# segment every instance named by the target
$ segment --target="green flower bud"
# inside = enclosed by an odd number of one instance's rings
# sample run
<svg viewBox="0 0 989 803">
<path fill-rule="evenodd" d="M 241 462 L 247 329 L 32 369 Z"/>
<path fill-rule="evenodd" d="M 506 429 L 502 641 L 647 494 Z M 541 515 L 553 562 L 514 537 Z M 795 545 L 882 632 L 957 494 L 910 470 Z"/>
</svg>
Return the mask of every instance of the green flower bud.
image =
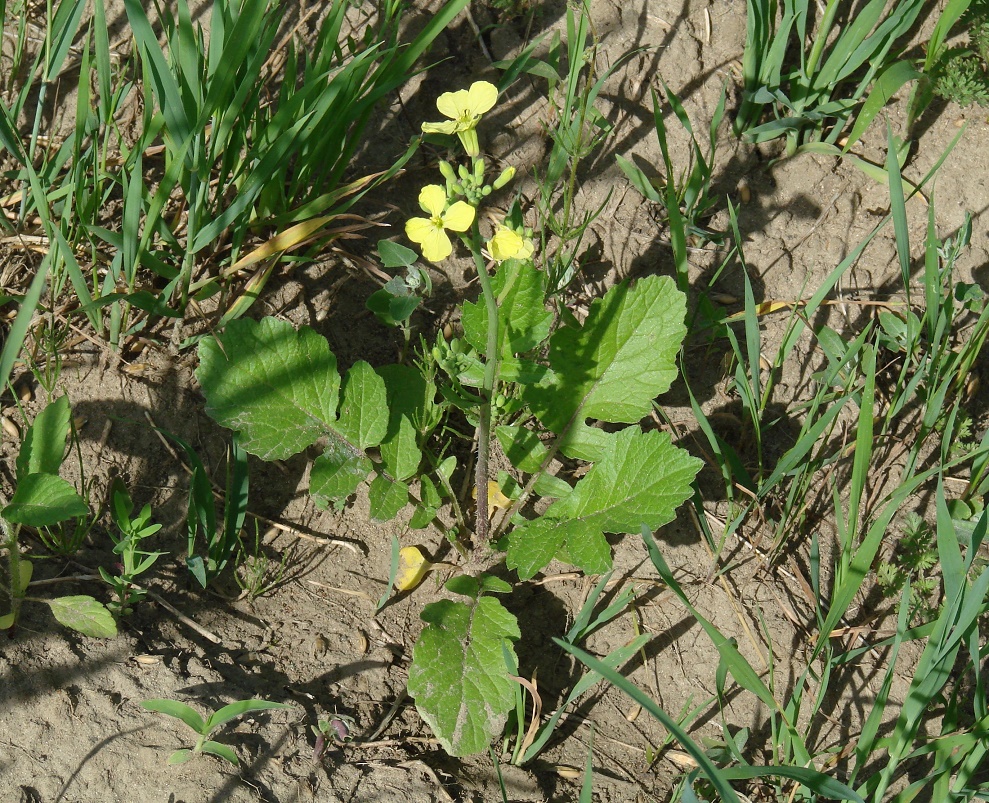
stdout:
<svg viewBox="0 0 989 803">
<path fill-rule="evenodd" d="M 509 166 L 496 178 L 492 185 L 495 190 L 499 190 L 514 178 L 515 173 L 515 169 L 513 166 Z"/>
<path fill-rule="evenodd" d="M 446 160 L 441 160 L 439 163 L 439 169 L 442 175 L 448 182 L 455 183 L 456 181 L 456 174 L 452 166 Z"/>
</svg>

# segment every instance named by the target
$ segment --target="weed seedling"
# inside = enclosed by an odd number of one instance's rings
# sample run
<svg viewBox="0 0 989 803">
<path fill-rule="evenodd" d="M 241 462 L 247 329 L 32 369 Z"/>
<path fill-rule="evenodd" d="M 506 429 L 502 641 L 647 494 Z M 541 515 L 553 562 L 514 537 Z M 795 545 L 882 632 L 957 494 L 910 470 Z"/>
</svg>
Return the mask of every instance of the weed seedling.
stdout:
<svg viewBox="0 0 989 803">
<path fill-rule="evenodd" d="M 43 599 L 29 597 L 27 593 L 33 571 L 33 563 L 21 554 L 19 538 L 21 526 L 51 527 L 69 519 L 89 516 L 89 510 L 85 501 L 71 484 L 59 476 L 70 426 L 71 411 L 67 397 L 63 396 L 50 403 L 35 419 L 25 434 L 16 463 L 16 489 L 10 500 L 0 499 L 0 527 L 3 536 L 0 545 L 8 552 L 8 570 L 6 592 L 10 605 L 9 612 L 0 617 L 0 630 L 12 630 L 16 624 L 23 603 L 27 601 L 48 604 L 55 618 L 62 624 L 86 635 L 97 637 L 111 637 L 116 635 L 116 625 L 110 612 L 93 597 L 82 595 Z"/>
<path fill-rule="evenodd" d="M 147 592 L 134 584 L 136 579 L 151 567 L 164 552 L 150 552 L 140 548 L 142 540 L 160 531 L 162 525 L 151 523 L 151 506 L 146 504 L 138 514 L 133 515 L 134 505 L 120 480 L 115 480 L 111 491 L 112 499 L 110 513 L 121 537 L 111 535 L 115 542 L 114 553 L 120 556 L 120 562 L 116 564 L 116 575 L 100 567 L 100 575 L 114 590 L 117 600 L 109 605 L 110 610 L 118 616 L 131 614 L 134 604 L 144 598 Z"/>
<path fill-rule="evenodd" d="M 183 748 L 175 751 L 168 757 L 168 764 L 175 765 L 183 763 L 202 753 L 207 753 L 223 759 L 235 766 L 239 763 L 237 756 L 230 747 L 215 741 L 210 738 L 213 733 L 229 721 L 251 712 L 276 709 L 291 709 L 290 705 L 257 699 L 244 700 L 232 703 L 217 710 L 204 720 L 196 710 L 180 702 L 168 699 L 153 699 L 143 701 L 139 704 L 147 710 L 165 714 L 181 721 L 194 731 L 197 736 L 195 745 L 191 748 Z"/>
</svg>

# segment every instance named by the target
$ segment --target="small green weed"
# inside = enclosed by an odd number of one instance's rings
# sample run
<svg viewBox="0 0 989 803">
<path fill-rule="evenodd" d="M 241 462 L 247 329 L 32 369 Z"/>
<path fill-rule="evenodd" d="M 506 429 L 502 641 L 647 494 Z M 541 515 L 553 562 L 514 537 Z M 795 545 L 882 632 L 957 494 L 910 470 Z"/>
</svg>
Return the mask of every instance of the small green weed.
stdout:
<svg viewBox="0 0 989 803">
<path fill-rule="evenodd" d="M 146 504 L 135 516 L 133 502 L 122 483 L 117 478 L 111 489 L 110 515 L 120 533 L 120 537 L 113 536 L 115 544 L 113 552 L 121 558 L 115 568 L 117 573 L 112 573 L 101 566 L 99 570 L 102 577 L 113 589 L 118 598 L 107 607 L 118 617 L 131 614 L 134 605 L 145 597 L 147 592 L 135 584 L 137 578 L 149 569 L 165 552 L 149 552 L 141 547 L 141 542 L 159 531 L 162 525 L 151 522 L 151 506 Z"/>
<path fill-rule="evenodd" d="M 963 106 L 977 104 L 984 107 L 989 106 L 989 3 L 984 0 L 974 0 L 959 22 L 966 29 L 969 41 L 967 47 L 943 48 L 936 57 L 930 73 L 933 83 L 933 92 L 939 96 Z"/>
<path fill-rule="evenodd" d="M 52 527 L 66 520 L 91 515 L 87 504 L 72 485 L 58 475 L 64 458 L 67 437 L 69 433 L 71 412 L 67 397 L 62 396 L 49 404 L 35 419 L 26 432 L 16 462 L 16 488 L 10 500 L 0 498 L 0 526 L 3 538 L 0 544 L 8 553 L 5 591 L 10 605 L 9 612 L 0 617 L 0 630 L 7 630 L 12 633 L 24 602 L 46 603 L 58 621 L 65 626 L 92 637 L 111 637 L 116 635 L 116 624 L 109 610 L 92 597 L 83 595 L 42 599 L 29 596 L 28 592 L 33 572 L 33 563 L 21 554 L 20 531 L 22 526 Z"/>
<path fill-rule="evenodd" d="M 936 538 L 934 530 L 917 513 L 909 512 L 904 518 L 901 528 L 901 535 L 896 541 L 895 550 L 890 561 L 880 563 L 877 572 L 877 582 L 886 597 L 899 596 L 906 587 L 909 597 L 909 615 L 911 621 L 928 621 L 936 611 L 934 596 L 940 586 L 940 580 Z"/>
<path fill-rule="evenodd" d="M 245 543 L 246 537 L 239 538 L 237 550 L 237 567 L 234 573 L 235 580 L 242 593 L 252 600 L 268 593 L 280 586 L 286 578 L 286 571 L 291 558 L 291 552 L 285 551 L 278 560 L 270 558 L 265 554 L 260 531 L 256 520 L 254 526 L 254 534 L 249 546 Z"/>
<path fill-rule="evenodd" d="M 213 733 L 231 720 L 252 712 L 277 709 L 291 709 L 290 705 L 257 699 L 245 700 L 232 703 L 217 710 L 204 720 L 196 710 L 183 703 L 168 699 L 151 699 L 139 703 L 146 710 L 165 714 L 181 721 L 194 731 L 197 737 L 195 745 L 191 749 L 187 748 L 177 750 L 168 757 L 168 764 L 173 765 L 184 763 L 202 753 L 214 755 L 235 766 L 239 764 L 236 753 L 228 746 L 211 739 Z"/>
</svg>

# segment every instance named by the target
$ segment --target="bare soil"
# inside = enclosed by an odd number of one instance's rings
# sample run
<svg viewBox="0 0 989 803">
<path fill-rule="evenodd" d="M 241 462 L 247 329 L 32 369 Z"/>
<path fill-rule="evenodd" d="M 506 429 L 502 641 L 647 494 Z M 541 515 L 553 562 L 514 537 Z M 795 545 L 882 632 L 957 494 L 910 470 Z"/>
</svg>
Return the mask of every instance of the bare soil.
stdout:
<svg viewBox="0 0 989 803">
<path fill-rule="evenodd" d="M 263 801 L 488 801 L 501 799 L 490 756 L 461 760 L 445 756 L 403 692 L 422 606 L 444 593 L 433 580 L 375 614 L 375 603 L 387 585 L 392 536 L 436 554 L 444 543 L 439 533 L 371 522 L 363 495 L 341 512 L 317 510 L 308 498 L 305 457 L 274 465 L 251 461 L 251 511 L 284 527 L 260 522 L 265 554 L 276 562 L 287 554 L 285 582 L 257 600 L 243 599 L 229 577 L 205 593 L 192 586 L 182 563 L 187 475 L 180 456 L 156 434 L 151 423 L 192 443 L 220 483 L 228 435 L 207 418 L 194 378 L 195 352 L 178 352 L 165 336 L 127 364 L 87 342 L 78 346 L 63 366 L 57 392 L 68 394 L 78 419 L 83 472 L 98 505 L 113 475 L 122 476 L 139 505 L 150 501 L 163 528 L 154 545 L 177 557 L 159 561 L 149 586 L 185 618 L 149 599 L 124 621 L 117 639 L 84 639 L 58 626 L 44 605 L 27 605 L 15 638 L 0 640 L 0 799 L 32 803 Z M 593 225 L 578 304 L 626 277 L 673 273 L 673 260 L 657 210 L 632 190 L 614 162 L 615 152 L 648 165 L 660 165 L 649 92 L 661 76 L 683 100 L 698 132 L 705 128 L 727 81 L 730 110 L 737 104 L 746 4 L 594 0 L 591 11 L 603 66 L 641 48 L 610 80 L 599 104 L 615 132 L 582 178 L 580 204 L 605 210 Z M 888 210 L 887 191 L 849 164 L 810 154 L 782 161 L 777 147 L 740 145 L 726 123 L 720 136 L 715 192 L 739 204 L 745 257 L 758 300 L 794 300 L 808 296 Z M 695 522 L 685 513 L 659 533 L 665 556 L 697 605 L 759 668 L 774 660 L 782 689 L 813 635 L 813 615 L 800 576 L 804 544 L 793 544 L 794 563 L 771 567 L 760 556 L 757 527 L 728 544 L 722 562 L 734 567 L 718 579 Z M 666 800 L 686 764 L 674 748 L 649 761 L 667 734 L 620 693 L 602 683 L 580 701 L 540 760 L 525 769 L 502 767 L 510 801 L 576 801 L 581 781 L 561 767 L 583 768 L 594 725 L 595 801 Z M 601 656 L 641 631 L 656 636 L 624 671 L 673 715 L 705 703 L 692 729 L 697 737 L 723 737 L 714 695 L 717 652 L 684 607 L 658 583 L 639 538 L 614 539 L 616 589 L 633 583 L 640 594 L 633 610 L 593 637 L 588 648 Z M 989 283 L 989 127 L 984 111 L 941 104 L 929 110 L 906 175 L 919 180 L 967 121 L 966 133 L 938 174 L 935 193 L 939 232 L 951 234 L 971 211 L 975 230 L 958 279 Z M 255 308 L 319 330 L 345 367 L 357 359 L 393 361 L 399 341 L 363 309 L 375 282 L 331 253 L 322 261 L 292 268 Z M 507 603 L 522 621 L 521 674 L 538 677 L 545 711 L 557 706 L 580 670 L 549 642 L 564 631 L 595 582 L 560 566 L 536 584 L 520 587 Z M 402 152 L 440 92 L 498 75 L 462 17 L 434 49 L 432 62 L 446 58 L 393 103 L 364 159 L 385 162 Z M 204 710 L 251 696 L 292 703 L 292 708 L 238 720 L 219 735 L 242 757 L 237 769 L 208 756 L 173 768 L 165 763 L 172 750 L 190 744 L 183 725 L 139 708 L 141 699 L 176 698 Z M 510 91 L 481 135 L 488 152 L 528 176 L 546 152 L 544 83 L 525 78 Z M 861 322 L 860 301 L 903 297 L 891 226 L 851 271 L 817 322 L 840 327 Z M 723 436 L 741 442 L 746 436 L 719 362 L 725 348 L 693 341 L 688 346 L 689 381 L 709 414 L 722 413 Z M 845 745 L 874 698 L 882 674 L 863 671 L 838 679 L 830 710 L 820 712 L 823 744 Z M 534 36 L 563 27 L 563 5 L 544 2 L 530 19 L 501 20 L 482 6 L 473 10 L 491 58 L 509 58 Z M 726 253 L 710 245 L 694 251 L 691 268 L 693 290 L 743 298 L 742 267 L 736 259 L 709 284 Z M 36 566 L 37 579 L 89 575 L 112 561 L 104 519 L 70 563 L 53 556 Z M 478 291 L 469 282 L 471 264 L 462 259 L 437 278 L 437 295 L 417 323 L 428 329 L 446 321 L 454 300 Z M 396 227 L 413 208 L 414 191 L 434 170 L 424 155 L 391 190 L 370 202 L 401 207 L 384 219 Z M 314 758 L 313 723 L 336 713 L 351 716 L 358 740 Z M 807 342 L 802 357 L 786 365 L 774 402 L 782 410 L 806 393 L 815 355 Z M 745 693 L 733 693 L 726 714 L 731 729 L 750 728 L 754 746 L 766 738 L 765 719 Z M 682 445 L 701 454 L 686 394 L 676 387 L 663 402 Z M 717 470 L 708 467 L 700 479 L 714 528 L 727 509 Z M 879 162 L 886 151 L 884 125 L 876 124 L 859 150 Z M 915 245 L 922 243 L 928 207 L 917 199 L 909 203 Z M 106 594 L 98 582 L 63 579 L 57 592 Z M 17 443 L 3 442 L 4 490 L 9 495 Z M 782 316 L 765 316 L 764 335 L 770 354 L 782 331 Z M 686 153 L 682 131 L 670 124 L 671 151 L 681 163 Z M 50 399 L 33 380 L 32 416 Z M 10 247 L 0 254 L 9 268 L 21 257 Z M 977 432 L 985 427 L 983 406 L 976 400 Z M 4 414 L 17 418 L 10 396 L 3 397 Z M 834 537 L 826 521 L 820 523 L 822 542 Z M 47 553 L 40 541 L 29 541 L 34 556 Z M 723 211 L 711 224 L 727 227 Z"/>
</svg>

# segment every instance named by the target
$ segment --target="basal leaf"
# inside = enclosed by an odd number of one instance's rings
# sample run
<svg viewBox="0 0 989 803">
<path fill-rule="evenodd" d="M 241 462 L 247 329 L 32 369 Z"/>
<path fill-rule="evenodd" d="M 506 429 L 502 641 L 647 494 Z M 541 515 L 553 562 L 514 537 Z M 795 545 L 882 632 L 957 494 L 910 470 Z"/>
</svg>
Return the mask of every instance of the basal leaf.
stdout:
<svg viewBox="0 0 989 803">
<path fill-rule="evenodd" d="M 541 422 L 561 438 L 561 451 L 572 457 L 596 461 L 601 453 L 598 441 L 587 441 L 588 418 L 614 423 L 636 423 L 650 412 L 652 399 L 668 389 L 676 375 L 675 357 L 685 334 L 685 298 L 668 277 L 651 276 L 641 280 L 633 287 L 620 284 L 592 303 L 588 317 L 582 326 L 566 325 L 556 331 L 550 341 L 549 361 L 554 374 L 539 385 L 524 388 L 524 396 Z"/>
<path fill-rule="evenodd" d="M 57 474 L 61 466 L 70 425 L 71 411 L 67 396 L 62 396 L 46 406 L 37 416 L 26 432 L 16 462 L 16 473 L 18 478 L 37 473 Z"/>
<path fill-rule="evenodd" d="M 567 496 L 553 503 L 541 518 L 517 528 L 509 536 L 507 562 L 524 580 L 539 571 L 554 557 L 576 565 L 588 572 L 599 573 L 610 569 L 610 551 L 604 533 L 636 533 L 643 524 L 654 530 L 673 519 L 677 507 L 691 495 L 691 482 L 702 465 L 700 461 L 672 444 L 668 433 L 653 431 L 643 433 L 634 426 L 614 434 L 605 453 Z"/>
<path fill-rule="evenodd" d="M 505 355 L 520 354 L 531 351 L 548 337 L 554 316 L 545 307 L 545 274 L 537 270 L 530 261 L 507 260 L 498 269 L 490 281 L 498 301 L 500 324 L 499 336 L 501 353 Z M 462 318 L 465 339 L 483 355 L 487 350 L 487 325 L 488 317 L 486 303 L 481 299 L 476 303 L 467 302 L 463 305 Z"/>
<path fill-rule="evenodd" d="M 71 518 L 88 515 L 89 509 L 85 502 L 70 483 L 56 475 L 45 473 L 27 475 L 20 479 L 10 502 L 0 513 L 8 521 L 35 527 L 49 526 Z"/>
<path fill-rule="evenodd" d="M 362 449 L 378 445 L 385 436 L 388 424 L 388 414 L 386 393 L 384 381 L 369 364 L 363 361 L 358 361 L 349 370 L 343 385 L 339 419 L 336 428 L 346 440 Z"/>
<path fill-rule="evenodd" d="M 81 595 L 61 597 L 47 601 L 56 619 L 62 624 L 87 636 L 97 638 L 111 638 L 117 636 L 117 627 L 112 615 L 107 608 L 90 596 Z"/>
<path fill-rule="evenodd" d="M 445 600 L 425 606 L 421 616 L 427 623 L 415 646 L 408 681 L 408 690 L 424 720 L 428 723 L 447 752 L 454 756 L 465 756 L 485 751 L 504 726 L 507 713 L 515 704 L 515 686 L 509 675 L 504 651 L 516 657 L 511 642 L 521 637 L 517 621 L 494 597 L 482 597 L 472 602 Z"/>
<path fill-rule="evenodd" d="M 408 502 L 408 487 L 405 483 L 391 480 L 379 474 L 375 476 L 370 485 L 369 492 L 370 511 L 372 518 L 378 521 L 388 521 L 394 518 L 405 506 Z"/>
<path fill-rule="evenodd" d="M 342 501 L 349 497 L 366 478 L 373 468 L 370 460 L 361 453 L 349 450 L 339 443 L 331 441 L 324 453 L 313 462 L 310 478 L 310 493 L 317 505 L 324 508 L 332 503 Z"/>
<path fill-rule="evenodd" d="M 204 339 L 199 346 L 200 365 L 196 373 L 206 397 L 206 411 L 217 423 L 241 433 L 241 447 L 265 460 L 285 459 L 303 450 L 332 429 L 335 421 L 340 383 L 336 360 L 324 338 L 305 326 L 297 331 L 290 323 L 266 317 L 259 322 L 248 319 L 237 319 L 230 322 L 218 339 Z"/>
</svg>

